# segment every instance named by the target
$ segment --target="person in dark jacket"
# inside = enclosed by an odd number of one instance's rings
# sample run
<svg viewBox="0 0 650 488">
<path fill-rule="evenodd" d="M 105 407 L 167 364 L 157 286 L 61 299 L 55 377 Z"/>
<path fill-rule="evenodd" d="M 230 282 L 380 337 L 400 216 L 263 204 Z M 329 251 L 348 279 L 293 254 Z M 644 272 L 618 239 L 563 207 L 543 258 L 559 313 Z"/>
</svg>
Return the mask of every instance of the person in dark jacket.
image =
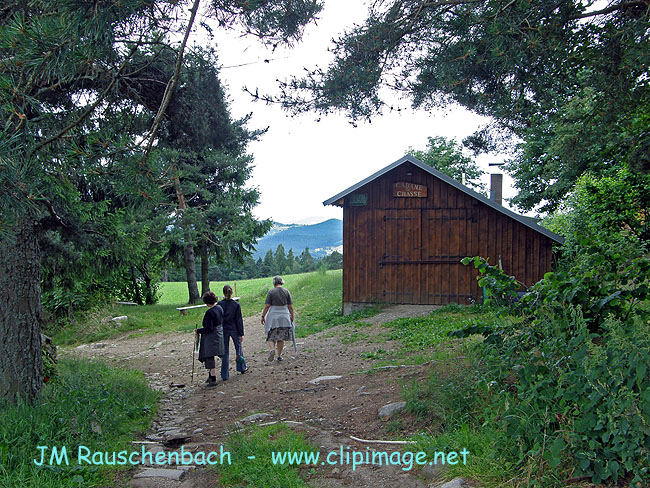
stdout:
<svg viewBox="0 0 650 488">
<path fill-rule="evenodd" d="M 216 386 L 216 371 L 215 356 L 223 357 L 224 351 L 223 328 L 223 309 L 217 303 L 217 296 L 212 292 L 206 292 L 202 298 L 204 302 L 208 307 L 203 319 L 202 328 L 196 330 L 195 334 L 201 334 L 199 353 L 199 361 L 204 363 L 205 368 L 209 370 L 209 375 L 206 381 L 208 386 Z"/>
<path fill-rule="evenodd" d="M 224 354 L 221 358 L 221 377 L 224 381 L 229 379 L 229 350 L 230 338 L 233 341 L 236 354 L 236 370 L 243 374 L 248 370 L 243 355 L 243 350 L 242 346 L 244 335 L 243 321 L 240 304 L 232 298 L 233 291 L 231 285 L 225 285 L 223 288 L 224 299 L 218 302 L 224 313 L 223 331 L 224 337 Z"/>
</svg>

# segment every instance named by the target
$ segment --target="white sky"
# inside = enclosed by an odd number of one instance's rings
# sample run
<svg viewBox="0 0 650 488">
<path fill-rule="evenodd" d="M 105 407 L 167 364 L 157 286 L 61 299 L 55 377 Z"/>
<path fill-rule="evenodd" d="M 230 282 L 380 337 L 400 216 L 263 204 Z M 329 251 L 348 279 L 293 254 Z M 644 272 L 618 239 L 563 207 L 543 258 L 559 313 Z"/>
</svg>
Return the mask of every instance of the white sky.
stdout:
<svg viewBox="0 0 650 488">
<path fill-rule="evenodd" d="M 282 223 L 315 223 L 330 218 L 342 218 L 342 210 L 337 207 L 323 207 L 322 202 L 402 157 L 409 147 L 425 149 L 428 136 L 444 136 L 460 142 L 487 120 L 460 107 L 450 107 L 446 112 L 406 111 L 373 117 L 372 123 L 358 123 L 357 127 L 352 126 L 344 114 L 319 117 L 312 113 L 292 117 L 278 106 L 269 106 L 252 100 L 241 88 L 258 89 L 260 93 L 278 93 L 277 79 L 287 79 L 292 75 L 300 76 L 304 68 L 326 67 L 332 55 L 327 51 L 331 39 L 338 36 L 345 28 L 362 21 L 367 13 L 367 2 L 356 0 L 325 0 L 325 7 L 316 23 L 307 28 L 302 42 L 292 49 L 271 51 L 266 49 L 254 37 L 242 37 L 234 31 L 216 31 L 214 40 L 222 66 L 221 77 L 227 88 L 233 116 L 239 118 L 252 111 L 249 129 L 269 127 L 268 132 L 257 142 L 250 144 L 249 150 L 255 157 L 255 167 L 250 183 L 261 191 L 260 205 L 254 211 L 257 218 L 269 218 Z M 495 167 L 488 168 L 488 163 L 503 162 L 497 155 L 480 156 L 477 161 L 485 173 L 501 171 Z M 514 197 L 511 178 L 504 174 L 503 198 Z M 489 173 L 483 180 L 489 187 Z M 409 102 L 403 101 L 400 106 L 408 106 Z"/>
</svg>

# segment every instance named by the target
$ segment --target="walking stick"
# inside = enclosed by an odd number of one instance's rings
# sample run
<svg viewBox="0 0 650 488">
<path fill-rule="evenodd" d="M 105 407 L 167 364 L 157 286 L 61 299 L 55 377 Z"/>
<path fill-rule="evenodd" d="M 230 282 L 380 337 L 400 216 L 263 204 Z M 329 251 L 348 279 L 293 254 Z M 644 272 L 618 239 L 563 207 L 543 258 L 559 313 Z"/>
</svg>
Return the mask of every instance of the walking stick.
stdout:
<svg viewBox="0 0 650 488">
<path fill-rule="evenodd" d="M 195 324 L 195 336 L 192 348 L 192 355 L 193 359 L 192 364 L 192 372 L 191 383 L 193 383 L 194 370 L 195 362 L 195 352 L 196 352 L 199 341 L 198 335 L 196 331 L 198 327 L 199 326 Z"/>
</svg>

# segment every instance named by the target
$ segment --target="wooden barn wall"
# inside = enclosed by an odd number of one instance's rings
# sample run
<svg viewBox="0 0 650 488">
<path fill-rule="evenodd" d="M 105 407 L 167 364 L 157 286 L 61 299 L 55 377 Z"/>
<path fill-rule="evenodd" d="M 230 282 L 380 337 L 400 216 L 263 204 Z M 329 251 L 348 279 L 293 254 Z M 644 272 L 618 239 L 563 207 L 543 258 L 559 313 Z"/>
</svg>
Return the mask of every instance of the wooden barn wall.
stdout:
<svg viewBox="0 0 650 488">
<path fill-rule="evenodd" d="M 505 272 L 512 275 L 528 286 L 541 279 L 551 266 L 551 240 L 539 233 L 497 211 L 414 166 L 407 163 L 369 183 L 352 194 L 367 194 L 367 204 L 362 206 L 344 205 L 343 236 L 344 251 L 343 262 L 343 301 L 350 302 L 421 303 L 426 304 L 466 303 L 483 298 L 476 280 L 477 272 L 472 266 L 464 266 L 458 262 L 463 256 L 487 256 L 491 264 L 501 264 Z M 428 186 L 427 198 L 397 198 L 392 196 L 393 182 L 409 182 Z"/>
</svg>

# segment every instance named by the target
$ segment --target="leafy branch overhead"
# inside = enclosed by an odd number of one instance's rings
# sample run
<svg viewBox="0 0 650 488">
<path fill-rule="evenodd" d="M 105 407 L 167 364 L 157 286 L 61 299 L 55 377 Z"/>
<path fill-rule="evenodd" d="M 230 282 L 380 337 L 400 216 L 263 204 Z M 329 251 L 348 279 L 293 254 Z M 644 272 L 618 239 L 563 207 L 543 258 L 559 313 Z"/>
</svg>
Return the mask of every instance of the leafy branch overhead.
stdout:
<svg viewBox="0 0 650 488">
<path fill-rule="evenodd" d="M 646 35 L 650 13 L 650 1 L 612 1 L 606 8 L 594 9 L 591 1 L 559 0 L 536 2 L 525 0 L 396 0 L 373 2 L 366 20 L 332 42 L 333 63 L 281 83 L 279 96 L 257 96 L 294 112 L 314 111 L 323 114 L 340 111 L 348 114 L 351 120 L 368 119 L 383 110 L 393 108 L 386 100 L 386 87 L 399 96 L 409 98 L 413 106 L 427 109 L 457 103 L 494 120 L 466 141 L 477 151 L 492 150 L 505 143 L 515 152 L 509 167 L 520 191 L 514 202 L 525 210 L 543 204 L 543 210 L 554 210 L 573 186 L 576 179 L 588 169 L 602 174 L 613 166 L 627 165 L 635 171 L 650 172 L 647 116 L 650 99 L 647 71 L 650 60 L 650 41 Z"/>
<path fill-rule="evenodd" d="M 523 285 L 512 276 L 508 275 L 499 267 L 490 265 L 487 259 L 478 256 L 472 257 L 466 257 L 461 260 L 461 263 L 466 266 L 472 264 L 480 273 L 477 277 L 479 286 L 484 290 L 486 297 L 484 301 L 485 305 L 502 306 L 506 306 L 510 304 L 518 298 L 517 290 L 521 289 Z"/>
</svg>

